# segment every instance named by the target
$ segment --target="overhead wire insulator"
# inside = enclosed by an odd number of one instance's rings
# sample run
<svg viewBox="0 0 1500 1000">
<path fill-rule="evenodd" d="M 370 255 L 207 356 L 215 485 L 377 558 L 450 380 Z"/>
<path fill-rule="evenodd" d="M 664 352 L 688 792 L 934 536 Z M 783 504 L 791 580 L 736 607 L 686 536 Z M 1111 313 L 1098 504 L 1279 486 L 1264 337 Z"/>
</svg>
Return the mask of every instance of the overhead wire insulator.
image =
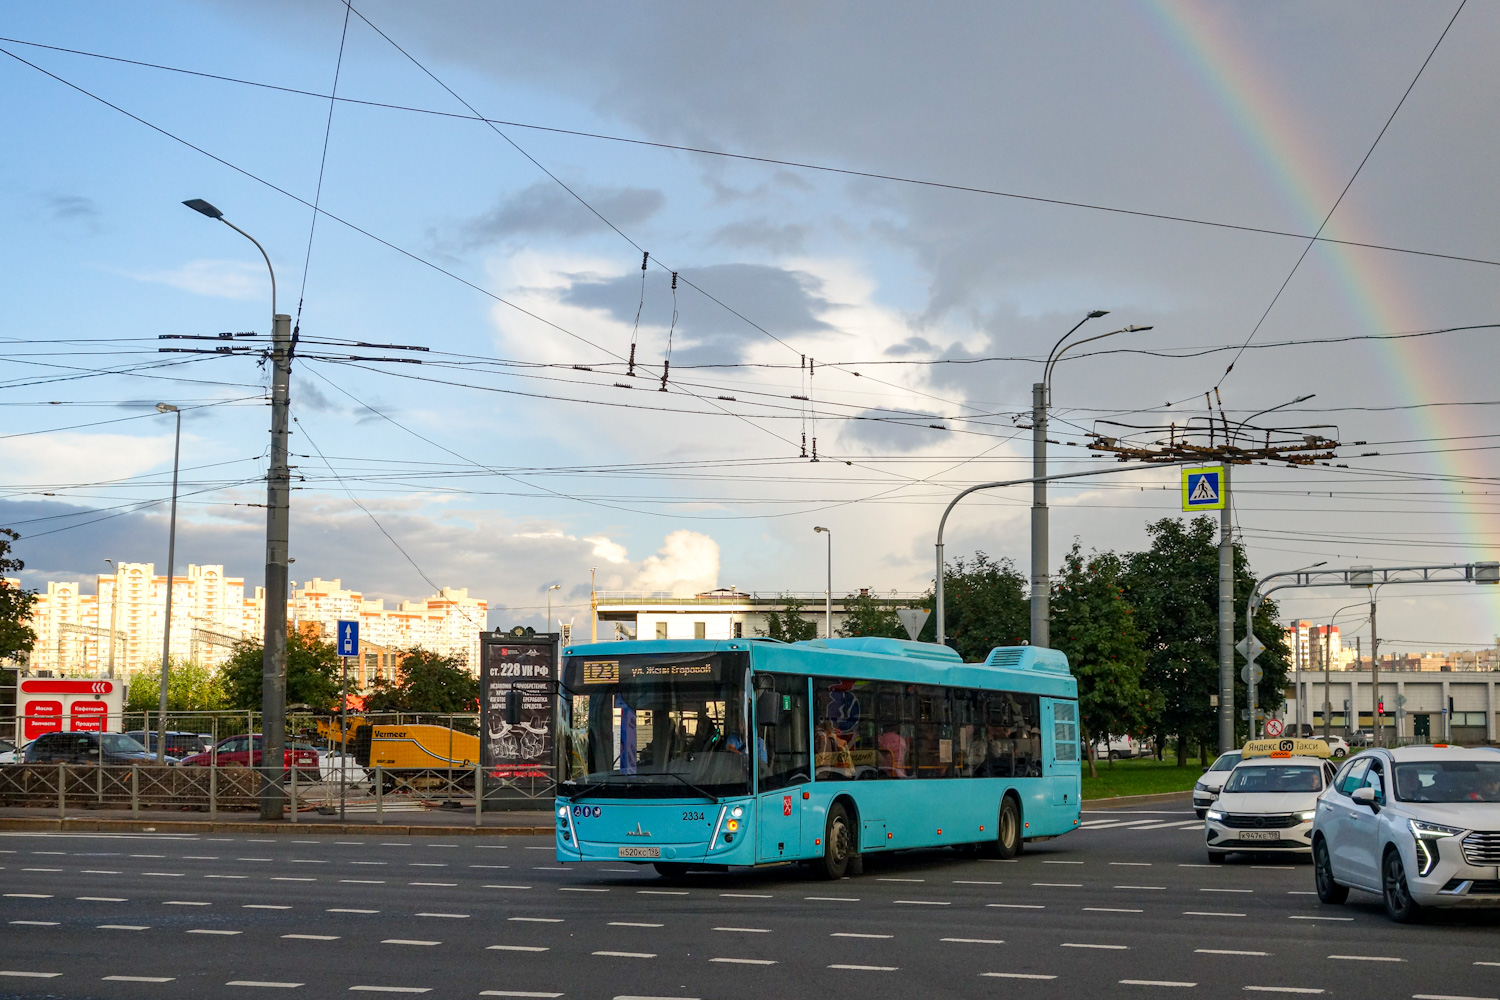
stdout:
<svg viewBox="0 0 1500 1000">
<path fill-rule="evenodd" d="M 637 314 L 633 329 L 629 354 L 627 376 L 633 377 L 635 373 L 637 338 L 640 318 L 644 303 L 644 290 L 649 252 L 644 250 L 641 266 L 641 283 Z"/>
</svg>

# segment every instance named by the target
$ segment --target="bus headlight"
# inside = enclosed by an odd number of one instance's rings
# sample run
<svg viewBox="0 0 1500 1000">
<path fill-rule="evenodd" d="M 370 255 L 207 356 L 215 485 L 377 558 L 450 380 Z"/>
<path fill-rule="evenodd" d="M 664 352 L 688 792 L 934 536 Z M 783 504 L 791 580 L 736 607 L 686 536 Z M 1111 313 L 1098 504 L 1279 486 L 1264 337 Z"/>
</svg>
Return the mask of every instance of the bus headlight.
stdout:
<svg viewBox="0 0 1500 1000">
<path fill-rule="evenodd" d="M 566 818 L 568 814 L 568 808 L 564 806 L 558 808 L 557 815 L 561 818 Z"/>
<path fill-rule="evenodd" d="M 737 818 L 743 815 L 744 811 L 742 806 L 736 806 L 731 810 L 731 815 Z"/>
</svg>

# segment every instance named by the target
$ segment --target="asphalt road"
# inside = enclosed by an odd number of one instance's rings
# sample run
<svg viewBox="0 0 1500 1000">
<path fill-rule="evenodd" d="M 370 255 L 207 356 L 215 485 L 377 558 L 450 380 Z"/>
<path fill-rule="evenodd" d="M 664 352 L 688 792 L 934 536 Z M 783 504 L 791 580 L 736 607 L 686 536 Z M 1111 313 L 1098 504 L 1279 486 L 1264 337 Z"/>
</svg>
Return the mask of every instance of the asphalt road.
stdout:
<svg viewBox="0 0 1500 1000">
<path fill-rule="evenodd" d="M 810 880 L 789 869 L 668 881 L 628 864 L 558 867 L 546 838 L 376 838 L 37 834 L 0 834 L 0 997 L 201 998 L 389 993 L 445 997 L 896 998 L 1244 997 L 1249 993 L 1387 998 L 1500 997 L 1500 912 L 1447 915 L 1415 928 L 1389 923 L 1375 898 L 1354 894 L 1342 908 L 1319 905 L 1306 861 L 1275 857 L 1209 866 L 1190 811 L 1161 809 L 1085 813 L 1086 830 L 1037 846 L 1010 863 L 941 850 L 869 860 L 864 877 L 832 883 Z"/>
</svg>

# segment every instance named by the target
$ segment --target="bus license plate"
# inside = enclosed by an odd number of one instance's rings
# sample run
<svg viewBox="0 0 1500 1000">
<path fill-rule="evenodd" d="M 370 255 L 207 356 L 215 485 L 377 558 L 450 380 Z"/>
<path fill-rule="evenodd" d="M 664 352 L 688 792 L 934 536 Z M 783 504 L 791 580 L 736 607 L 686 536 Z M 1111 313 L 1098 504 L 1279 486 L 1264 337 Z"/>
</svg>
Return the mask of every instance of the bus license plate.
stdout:
<svg viewBox="0 0 1500 1000">
<path fill-rule="evenodd" d="M 623 846 L 618 849 L 620 858 L 646 858 L 655 859 L 660 858 L 660 847 L 645 847 Z"/>
<path fill-rule="evenodd" d="M 1240 839 L 1246 841 L 1280 841 L 1280 833 L 1273 831 L 1242 831 L 1240 834 Z"/>
</svg>

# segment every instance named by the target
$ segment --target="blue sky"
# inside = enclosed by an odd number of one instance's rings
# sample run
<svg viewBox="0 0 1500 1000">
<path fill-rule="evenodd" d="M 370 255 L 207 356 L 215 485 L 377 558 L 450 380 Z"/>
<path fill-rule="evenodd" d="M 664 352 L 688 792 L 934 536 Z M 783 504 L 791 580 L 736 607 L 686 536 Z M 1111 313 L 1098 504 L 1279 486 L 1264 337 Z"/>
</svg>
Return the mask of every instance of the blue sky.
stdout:
<svg viewBox="0 0 1500 1000">
<path fill-rule="evenodd" d="M 0 288 L 8 329 L 0 398 L 11 429 L 0 468 L 0 522 L 18 526 L 30 584 L 89 576 L 108 558 L 164 561 L 164 513 L 120 505 L 161 498 L 170 469 L 170 424 L 149 408 L 160 399 L 186 405 L 180 563 L 214 561 L 259 581 L 267 411 L 254 358 L 216 358 L 110 376 L 95 370 L 159 362 L 157 336 L 268 330 L 265 269 L 246 240 L 179 205 L 206 197 L 269 249 L 284 312 L 300 313 L 304 338 L 430 347 L 424 366 L 322 362 L 309 344 L 294 376 L 294 580 L 317 574 L 392 599 L 465 584 L 499 608 L 491 623 L 540 622 L 545 587 L 562 582 L 569 616 L 580 614 L 593 567 L 604 588 L 822 590 L 824 553 L 814 523 L 834 528 L 835 589 L 923 590 L 931 579 L 931 536 L 941 504 L 964 484 L 1022 474 L 1027 458 L 1010 416 L 1025 410 L 1037 363 L 877 365 L 873 362 L 1036 356 L 1090 308 L 1111 309 L 1103 323 L 1154 325 L 1135 346 L 1174 349 L 1242 342 L 1301 252 L 1300 242 L 505 126 L 505 137 L 473 120 L 344 102 L 304 96 L 4 42 L 0 46 L 242 170 L 243 174 L 9 57 L 0 57 L 0 122 L 12 154 L 0 160 Z M 339 71 L 339 96 L 461 115 L 469 112 L 391 42 L 485 114 L 498 119 L 1301 232 L 1304 224 L 1255 147 L 1147 5 L 947 6 L 765 4 L 738 8 L 369 3 L 351 17 Z M 1258 469 L 1244 477 L 1239 526 L 1261 572 L 1313 562 L 1462 562 L 1494 552 L 1488 452 L 1464 453 L 1465 480 L 1410 481 L 1451 468 L 1424 441 L 1350 471 Z M 1467 8 L 1334 219 L 1363 240 L 1496 259 L 1494 50 L 1500 14 Z M 1217 23 L 1309 140 L 1297 154 L 1347 180 L 1452 12 L 1432 6 L 1291 3 L 1184 7 Z M 347 8 L 328 2 L 0 4 L 5 37 L 328 94 Z M 1250 352 L 1220 390 L 1241 416 L 1311 391 L 1299 423 L 1335 423 L 1349 441 L 1430 438 L 1414 410 L 1363 412 L 1347 406 L 1414 404 L 1369 343 Z M 1125 353 L 1060 366 L 1057 413 L 1086 430 L 1100 417 L 1194 399 L 1221 380 L 1223 355 L 1174 360 Z M 1075 535 L 1089 548 L 1139 547 L 1147 521 L 1177 512 L 1169 473 L 1054 488 L 1053 563 Z M 1498 320 L 1493 267 L 1384 256 L 1419 329 Z M 1256 337 L 1268 341 L 1382 332 L 1350 306 L 1324 249 L 1313 250 Z M 1438 587 L 1387 595 L 1381 632 L 1417 644 L 1490 642 L 1497 628 L 1489 594 Z M 1024 497 L 978 499 L 953 521 L 948 550 L 1027 559 Z M 1485 331 L 1423 342 L 1445 401 L 1488 401 L 1495 349 Z M 810 392 L 822 462 L 801 461 L 803 354 L 819 361 Z M 246 174 L 312 201 L 328 130 L 320 207 L 412 256 L 323 216 L 309 249 L 310 209 Z M 1491 408 L 1473 405 L 1445 416 L 1450 434 L 1491 434 Z M 674 321 L 669 271 L 652 266 L 642 294 L 639 247 L 681 274 Z M 1349 601 L 1312 596 L 1287 610 L 1324 615 Z M 606 367 L 628 354 L 634 329 L 642 377 Z M 671 330 L 672 391 L 656 392 Z M 1057 467 L 1084 467 L 1087 455 L 1059 445 Z M 912 426 L 844 419 L 897 412 Z"/>
</svg>

